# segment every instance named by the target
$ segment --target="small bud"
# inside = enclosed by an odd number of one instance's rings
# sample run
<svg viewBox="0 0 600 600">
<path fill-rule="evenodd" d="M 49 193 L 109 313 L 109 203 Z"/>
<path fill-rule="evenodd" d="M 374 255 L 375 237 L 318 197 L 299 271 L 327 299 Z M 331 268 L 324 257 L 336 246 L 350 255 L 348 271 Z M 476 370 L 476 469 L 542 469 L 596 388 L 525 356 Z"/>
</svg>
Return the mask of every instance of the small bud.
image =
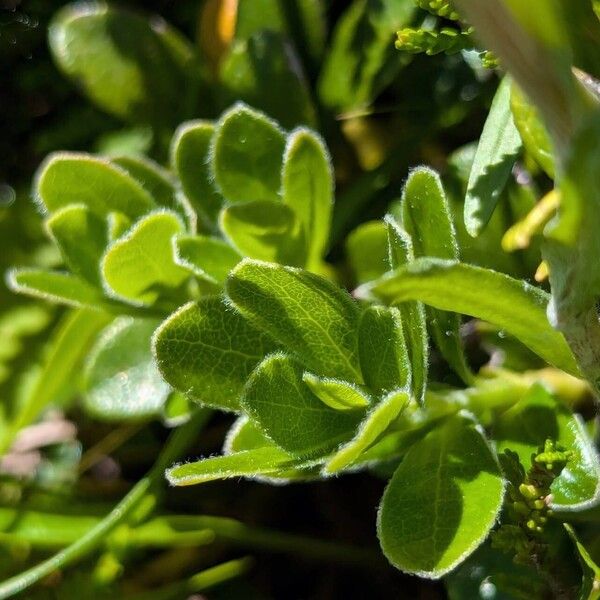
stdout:
<svg viewBox="0 0 600 600">
<path fill-rule="evenodd" d="M 524 484 L 524 483 L 519 486 L 519 491 L 525 499 L 531 500 L 539 498 L 540 494 L 540 490 L 535 486 L 531 484 Z"/>
</svg>

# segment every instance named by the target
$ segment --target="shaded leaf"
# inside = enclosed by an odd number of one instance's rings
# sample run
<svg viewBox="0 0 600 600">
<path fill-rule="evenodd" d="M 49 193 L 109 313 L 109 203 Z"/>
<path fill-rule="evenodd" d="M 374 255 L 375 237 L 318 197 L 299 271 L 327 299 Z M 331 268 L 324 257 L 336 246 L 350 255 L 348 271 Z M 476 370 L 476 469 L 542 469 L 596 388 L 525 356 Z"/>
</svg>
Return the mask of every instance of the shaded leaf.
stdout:
<svg viewBox="0 0 600 600">
<path fill-rule="evenodd" d="M 257 201 L 280 201 L 281 170 L 285 145 L 285 136 L 276 124 L 261 113 L 242 104 L 238 104 L 222 116 L 212 140 L 210 154 L 212 158 L 211 168 L 215 183 L 222 194 L 230 203 Z"/>
<path fill-rule="evenodd" d="M 230 245 L 218 238 L 198 235 L 194 236 L 180 235 L 174 238 L 174 259 L 176 264 L 188 269 L 194 274 L 213 283 L 222 284 L 229 273 L 242 258 Z"/>
<path fill-rule="evenodd" d="M 222 210 L 219 220 L 220 228 L 231 243 L 241 254 L 250 258 L 294 266 L 303 267 L 306 262 L 306 246 L 300 226 L 292 210 L 284 204 L 268 201 L 255 201 L 230 206 Z"/>
<path fill-rule="evenodd" d="M 249 37 L 235 42 L 220 66 L 220 81 L 224 89 L 224 104 L 228 105 L 237 100 L 241 100 L 268 114 L 288 129 L 298 125 L 315 125 L 316 116 L 306 79 L 294 47 L 278 32 L 266 29 L 262 29 Z"/>
<path fill-rule="evenodd" d="M 600 569 L 594 561 L 585 546 L 579 540 L 572 526 L 564 522 L 563 525 L 576 548 L 578 552 L 580 564 L 582 568 L 582 583 L 580 591 L 580 600 L 598 600 L 600 597 Z"/>
<path fill-rule="evenodd" d="M 409 450 L 386 488 L 378 515 L 378 533 L 384 554 L 392 564 L 403 571 L 425 577 L 437 579 L 453 569 L 481 544 L 495 523 L 503 501 L 504 484 L 497 460 L 480 430 L 469 418 L 457 415 L 416 444 Z"/>
<path fill-rule="evenodd" d="M 522 146 L 521 139 L 514 122 L 510 106 L 511 80 L 506 76 L 501 82 L 498 88 L 484 126 L 474 158 L 468 182 L 464 208 L 464 219 L 467 232 L 475 238 L 479 235 L 490 219 L 499 200 Z"/>
<path fill-rule="evenodd" d="M 416 9 L 415 3 L 411 0 L 359 0 L 351 3 L 338 21 L 320 75 L 318 86 L 320 100 L 328 108 L 336 110 L 346 110 L 368 106 L 383 88 L 393 80 L 407 59 L 395 50 L 393 43 L 396 31 L 409 24 Z"/>
<path fill-rule="evenodd" d="M 411 379 L 411 368 L 404 336 L 400 310 L 379 306 L 374 306 L 366 309 L 362 314 L 359 326 L 359 353 L 362 375 L 367 386 L 377 394 L 397 389 L 409 387 Z"/>
<path fill-rule="evenodd" d="M 411 369 L 411 376 L 413 393 L 418 402 L 422 404 L 424 400 L 427 381 L 429 354 L 429 344 L 426 323 L 425 306 L 419 302 L 403 302 L 396 307 L 400 310 L 404 333 Z M 387 215 L 384 220 L 387 228 L 390 269 L 395 269 L 404 265 L 414 259 L 414 253 L 410 236 L 398 223 L 392 215 Z"/>
<path fill-rule="evenodd" d="M 552 483 L 551 490 L 553 496 L 552 507 L 556 510 L 575 511 L 595 505 L 600 499 L 600 461 L 580 416 L 573 414 L 547 391 L 543 386 L 538 384 L 534 386 L 524 398 L 513 407 L 501 415 L 494 423 L 494 438 L 497 442 L 499 452 L 509 449 L 517 453 L 523 465 L 527 468 L 531 462 L 531 456 L 543 448 L 545 441 L 549 439 L 574 453 L 561 473 Z"/>
<path fill-rule="evenodd" d="M 353 271 L 355 284 L 361 284 L 376 279 L 389 270 L 389 250 L 387 228 L 383 221 L 372 221 L 361 224 L 349 234 L 346 240 L 346 251 L 349 265 Z"/>
<path fill-rule="evenodd" d="M 356 383 L 363 383 L 358 359 L 357 328 L 359 314 L 357 306 L 346 293 L 325 279 L 303 270 L 245 259 L 233 270 L 226 284 L 226 291 L 236 308 L 246 317 L 295 354 L 308 369 L 319 375 L 339 378 Z"/>
<path fill-rule="evenodd" d="M 198 120 L 184 123 L 177 128 L 171 144 L 171 164 L 180 181 L 183 192 L 201 219 L 204 226 L 211 230 L 216 230 L 217 219 L 224 200 L 213 184 L 210 169 L 209 149 L 211 140 L 215 131 L 215 127 L 211 122 Z"/>
<path fill-rule="evenodd" d="M 513 557 L 508 553 L 492 548 L 489 540 L 479 548 L 463 563 L 443 580 L 450 600 L 489 600 L 490 596 L 495 600 L 530 600 L 534 598 L 542 598 L 549 595 L 546 582 L 535 567 L 514 562 Z"/>
<path fill-rule="evenodd" d="M 130 11 L 107 6 L 78 2 L 62 9 L 54 18 L 49 29 L 49 43 L 54 58 L 61 69 L 81 86 L 86 95 L 101 108 L 121 118 L 137 122 L 147 122 L 163 126 L 180 122 L 195 103 L 196 86 L 193 81 L 198 75 L 193 51 L 186 39 L 160 19 L 149 19 Z"/>
<path fill-rule="evenodd" d="M 129 156 L 118 156 L 111 158 L 111 162 L 117 165 L 125 170 L 142 185 L 151 196 L 157 205 L 177 212 L 187 223 L 191 230 L 195 230 L 196 224 L 196 216 L 190 205 L 185 203 L 185 199 L 177 196 L 174 179 L 168 171 L 153 161 L 145 157 Z"/>
<path fill-rule="evenodd" d="M 283 354 L 275 354 L 265 358 L 252 374 L 245 388 L 241 404 L 242 408 L 269 438 L 285 451 L 299 457 L 312 457 L 325 454 L 350 437 L 361 418 L 362 411 L 340 411 L 332 409 L 312 393 L 302 379 L 304 370 L 301 364 L 294 359 Z"/>
<path fill-rule="evenodd" d="M 334 190 L 333 171 L 330 157 L 323 141 L 317 134 L 301 127 L 293 131 L 287 139 L 283 161 L 282 182 L 282 201 L 292 209 L 304 231 L 304 238 L 307 248 L 307 268 L 312 269 L 320 263 L 328 248 L 329 236 L 332 214 Z"/>
<path fill-rule="evenodd" d="M 99 266 L 100 260 L 108 244 L 108 229 L 106 221 L 97 216 L 84 205 L 69 205 L 53 213 L 46 221 L 46 227 L 59 248 L 66 264 L 74 274 L 81 277 L 95 286 L 101 286 Z"/>
<path fill-rule="evenodd" d="M 405 185 L 402 200 L 402 224 L 412 240 L 415 257 L 425 256 L 450 259 L 458 259 L 459 253 L 449 205 L 440 178 L 436 172 L 426 167 L 420 167 L 412 171 Z M 445 359 L 456 372 L 465 382 L 469 382 L 472 377 L 467 364 L 460 338 L 460 316 L 429 308 L 427 312 L 429 317 L 429 324 L 433 339 Z"/>
</svg>

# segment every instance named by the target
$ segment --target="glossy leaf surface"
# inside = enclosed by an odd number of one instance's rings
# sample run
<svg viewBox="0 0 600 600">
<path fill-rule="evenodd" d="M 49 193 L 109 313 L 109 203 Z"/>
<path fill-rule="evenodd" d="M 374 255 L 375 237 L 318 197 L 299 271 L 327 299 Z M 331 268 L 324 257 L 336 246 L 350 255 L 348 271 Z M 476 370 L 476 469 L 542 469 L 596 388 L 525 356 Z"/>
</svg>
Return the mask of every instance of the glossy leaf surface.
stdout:
<svg viewBox="0 0 600 600">
<path fill-rule="evenodd" d="M 86 368 L 84 390 L 84 406 L 87 412 L 97 419 L 110 421 L 139 420 L 158 415 L 171 391 L 170 387 L 162 378 L 155 365 L 151 351 L 150 340 L 158 322 L 153 320 L 125 318 L 119 318 L 106 329 L 90 352 Z"/>
</svg>

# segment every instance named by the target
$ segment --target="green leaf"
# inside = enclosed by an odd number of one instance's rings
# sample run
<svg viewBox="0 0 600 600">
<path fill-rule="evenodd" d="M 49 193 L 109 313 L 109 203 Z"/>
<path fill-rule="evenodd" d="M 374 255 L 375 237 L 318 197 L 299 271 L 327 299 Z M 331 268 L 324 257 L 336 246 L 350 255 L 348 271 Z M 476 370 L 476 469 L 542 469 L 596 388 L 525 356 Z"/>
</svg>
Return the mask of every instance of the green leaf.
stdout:
<svg viewBox="0 0 600 600">
<path fill-rule="evenodd" d="M 366 309 L 362 314 L 359 326 L 359 353 L 361 369 L 366 385 L 377 394 L 410 386 L 411 374 L 409 358 L 403 331 L 403 326 L 399 309 L 379 306 L 374 306 Z"/>
<path fill-rule="evenodd" d="M 320 263 L 328 248 L 330 226 L 332 217 L 334 190 L 333 171 L 330 158 L 323 140 L 315 133 L 303 128 L 292 131 L 287 140 L 283 161 L 282 184 L 282 201 L 293 210 L 304 231 L 304 237 L 307 247 L 307 267 L 312 270 Z"/>
<path fill-rule="evenodd" d="M 246 317 L 295 354 L 310 371 L 322 376 L 329 376 L 361 384 L 362 380 L 358 357 L 357 327 L 359 316 L 358 307 L 346 293 L 323 278 L 302 270 L 245 259 L 233 270 L 226 284 L 226 291 L 236 308 Z"/>
<path fill-rule="evenodd" d="M 363 409 L 369 405 L 370 401 L 369 395 L 355 385 L 341 380 L 330 378 L 324 378 L 305 372 L 302 377 L 303 382 L 306 384 L 313 394 L 329 407 L 340 411 Z"/>
<path fill-rule="evenodd" d="M 237 40 L 245 40 L 261 30 L 269 30 L 283 33 L 293 40 L 295 46 L 301 54 L 303 63 L 314 63 L 313 67 L 318 67 L 325 47 L 327 28 L 324 3 L 320 0 L 294 0 L 292 4 L 282 4 L 277 0 L 254 0 L 250 2 L 244 0 L 237 5 L 237 18 L 235 36 Z"/>
<path fill-rule="evenodd" d="M 109 236 L 110 242 L 114 241 L 124 235 L 131 226 L 132 224 L 131 220 L 122 213 L 114 211 L 116 212 L 110 212 L 107 218 Z"/>
<path fill-rule="evenodd" d="M 544 242 L 542 246 L 542 255 L 549 268 L 552 297 L 549 313 L 551 320 L 561 329 L 575 354 L 582 373 L 595 389 L 596 394 L 600 386 L 600 324 L 597 304 L 600 291 L 600 271 L 596 257 L 600 255 L 600 209 L 596 201 L 600 188 L 600 153 L 596 144 L 600 131 L 600 111 L 596 111 L 591 118 L 587 119 L 572 140 L 560 180 L 560 204 L 556 217 L 544 227 Z"/>
<path fill-rule="evenodd" d="M 207 458 L 196 462 L 183 464 L 172 467 L 166 471 L 166 477 L 169 483 L 174 486 L 186 486 L 235 477 L 253 477 L 257 475 L 272 474 L 284 469 L 293 467 L 298 463 L 297 459 L 277 447 L 262 447 L 226 455 Z"/>
<path fill-rule="evenodd" d="M 154 303 L 165 288 L 177 288 L 189 277 L 188 271 L 175 263 L 173 255 L 173 237 L 184 232 L 184 227 L 179 217 L 171 212 L 153 212 L 141 219 L 126 233 L 112 244 L 107 250 L 102 261 L 102 273 L 110 293 L 121 299 L 134 304 L 141 305 Z"/>
<path fill-rule="evenodd" d="M 515 337 L 549 363 L 574 375 L 578 376 L 578 368 L 572 353 L 562 334 L 551 327 L 546 316 L 546 308 L 550 297 L 544 291 L 527 283 L 493 271 L 452 261 L 433 259 L 418 259 L 413 263 L 360 288 L 356 294 L 361 295 L 372 293 L 390 303 L 402 302 L 406 300 L 420 300 L 441 310 L 453 311 L 489 321 Z"/>
<path fill-rule="evenodd" d="M 222 210 L 219 220 L 220 228 L 231 243 L 243 255 L 255 259 L 302 267 L 306 262 L 306 245 L 298 222 L 292 210 L 287 206 L 279 202 L 265 201 L 255 201 L 230 206 Z"/>
<path fill-rule="evenodd" d="M 265 334 L 258 331 L 235 311 L 230 310 L 220 297 L 206 297 L 195 303 L 187 304 L 169 317 L 157 330 L 153 342 L 154 352 L 160 371 L 167 382 L 194 400 L 210 406 L 227 410 L 239 410 L 239 397 L 249 375 L 266 354 L 276 349 L 274 342 Z"/>
<path fill-rule="evenodd" d="M 81 278 L 68 273 L 27 268 L 29 269 L 15 269 L 7 273 L 7 286 L 16 293 L 21 293 L 51 302 L 55 302 L 76 307 L 84 306 L 102 310 L 110 310 L 112 303 L 105 298 L 101 290 L 93 286 Z"/>
<path fill-rule="evenodd" d="M 503 191 L 512 169 L 521 150 L 522 142 L 514 122 L 510 106 L 511 80 L 505 76 L 498 88 L 485 123 L 474 158 L 468 182 L 464 208 L 464 219 L 467 232 L 475 238 L 479 235 L 490 219 Z"/>
<path fill-rule="evenodd" d="M 229 273 L 242 258 L 230 245 L 218 238 L 198 235 L 194 236 L 180 235 L 174 238 L 174 257 L 175 263 L 187 269 L 194 274 L 213 283 L 222 284 L 225 280 Z"/>
<path fill-rule="evenodd" d="M 338 411 L 329 407 L 311 392 L 309 388 L 303 381 L 304 367 L 294 359 L 284 354 L 274 354 L 264 359 L 252 374 L 245 388 L 241 404 L 244 411 L 274 443 L 287 452 L 297 457 L 312 457 L 326 454 L 351 437 L 355 427 L 360 421 L 363 411 Z"/>
<path fill-rule="evenodd" d="M 419 302 L 403 302 L 396 307 L 400 310 L 411 370 L 412 386 L 414 397 L 420 404 L 424 403 L 427 382 L 429 355 L 429 345 L 426 324 L 425 306 Z M 411 238 L 392 215 L 387 215 L 384 220 L 387 227 L 390 268 L 395 269 L 415 259 Z"/>
<path fill-rule="evenodd" d="M 554 153 L 551 139 L 548 132 L 541 119 L 535 106 L 528 101 L 522 91 L 513 83 L 511 91 L 510 104 L 513 115 L 515 125 L 526 149 L 547 174 L 553 179 L 555 175 L 554 157 Z"/>
<path fill-rule="evenodd" d="M 131 218 L 136 218 L 152 209 L 155 205 L 149 193 L 123 169 L 104 159 L 81 153 L 72 153 L 62 152 L 52 154 L 46 159 L 37 172 L 35 188 L 38 200 L 47 211 L 51 212 L 71 204 L 83 204 L 100 217 L 105 217 L 112 211 L 120 212 Z"/>
<path fill-rule="evenodd" d="M 215 183 L 224 197 L 231 203 L 258 201 L 280 201 L 281 172 L 285 142 L 285 136 L 276 123 L 268 119 L 265 115 L 242 104 L 238 104 L 222 116 L 212 140 L 210 154 L 213 159 L 211 165 Z"/>
<path fill-rule="evenodd" d="M 389 270 L 389 250 L 387 228 L 383 221 L 372 221 L 361 224 L 346 238 L 346 251 L 349 265 L 352 270 L 356 284 L 361 284 L 378 278 Z"/>
<path fill-rule="evenodd" d="M 157 205 L 177 212 L 189 225 L 193 231 L 196 227 L 196 216 L 190 204 L 185 202 L 186 198 L 177 195 L 173 176 L 165 169 L 153 161 L 145 157 L 128 155 L 112 157 L 111 162 L 119 166 L 140 183 L 151 196 Z"/>
<path fill-rule="evenodd" d="M 578 511 L 596 504 L 600 499 L 600 462 L 592 442 L 580 417 L 573 414 L 547 391 L 543 386 L 538 384 L 532 387 L 526 396 L 513 407 L 501 415 L 494 423 L 494 438 L 497 442 L 498 452 L 509 449 L 518 454 L 523 465 L 527 468 L 530 464 L 532 454 L 536 454 L 548 438 L 573 453 L 573 456 L 551 486 L 552 506 L 555 510 L 570 511 Z"/>
<path fill-rule="evenodd" d="M 405 185 L 402 200 L 402 224 L 412 240 L 416 257 L 431 257 L 451 259 L 458 259 L 458 248 L 449 205 L 440 178 L 436 172 L 426 167 L 420 167 L 412 171 Z M 430 309 L 428 310 L 430 330 L 437 346 L 445 359 L 460 377 L 467 383 L 472 379 L 460 340 L 460 316 Z"/>
<path fill-rule="evenodd" d="M 318 92 L 322 103 L 328 108 L 336 110 L 349 110 L 368 106 L 385 86 L 393 80 L 407 59 L 395 50 L 393 43 L 396 32 L 410 23 L 417 6 L 412 0 L 358 0 L 351 3 L 339 19 L 322 68 L 318 84 Z"/>
<path fill-rule="evenodd" d="M 576 548 L 578 552 L 580 564 L 582 568 L 582 583 L 580 591 L 580 600 L 598 600 L 600 597 L 600 569 L 594 561 L 587 549 L 579 540 L 572 526 L 564 522 L 563 525 Z"/>
<path fill-rule="evenodd" d="M 410 400 L 410 395 L 404 390 L 395 390 L 389 393 L 373 406 L 361 423 L 353 439 L 345 444 L 328 460 L 323 469 L 323 474 L 332 474 L 350 466 L 357 460 L 364 451 L 374 444 L 406 407 Z"/>
<path fill-rule="evenodd" d="M 275 443 L 264 435 L 258 426 L 245 415 L 236 420 L 228 432 L 222 452 L 226 455 L 259 448 L 274 448 L 281 451 Z M 280 484 L 293 480 L 297 481 L 311 479 L 318 477 L 318 467 L 321 461 L 311 461 L 307 464 L 299 464 L 295 467 L 286 467 L 275 472 L 264 475 L 254 475 L 256 480 L 271 484 Z"/>
<path fill-rule="evenodd" d="M 182 190 L 194 209 L 202 220 L 203 225 L 210 230 L 216 231 L 217 218 L 224 201 L 222 196 L 215 187 L 212 182 L 209 153 L 210 143 L 216 128 L 211 122 L 198 120 L 184 123 L 176 131 L 171 144 L 171 164 L 181 183 Z"/>
<path fill-rule="evenodd" d="M 271 116 L 288 129 L 301 124 L 314 126 L 316 122 L 316 115 L 309 91 L 308 84 L 294 47 L 278 32 L 262 29 L 248 38 L 234 42 L 227 56 L 221 64 L 219 76 L 223 88 L 224 104 L 228 105 L 239 99 L 251 105 Z"/>
<path fill-rule="evenodd" d="M 436 579 L 441 577 L 459 564 L 482 543 L 495 523 L 503 501 L 504 484 L 497 460 L 480 430 L 470 418 L 457 416 L 432 432 L 410 449 L 386 488 L 378 515 L 378 533 L 383 552 L 394 566 L 405 572 Z"/>
<path fill-rule="evenodd" d="M 78 376 L 85 357 L 98 332 L 109 322 L 111 316 L 97 310 L 76 310 L 67 312 L 49 341 L 49 353 L 45 358 L 41 372 L 27 392 L 10 424 L 9 431 L 0 439 L 0 454 L 5 454 L 20 431 L 35 421 L 43 411 L 53 404 L 69 399 L 69 394 L 73 394 L 80 382 Z M 8 332 L 2 331 L 5 338 Z"/>
<path fill-rule="evenodd" d="M 161 416 L 164 424 L 168 427 L 177 427 L 189 421 L 190 420 L 193 408 L 187 397 L 182 393 L 178 391 L 172 391 L 168 396 L 162 408 Z"/>
<path fill-rule="evenodd" d="M 69 205 L 53 213 L 46 221 L 46 226 L 50 234 L 60 249 L 65 263 L 74 274 L 81 277 L 95 286 L 101 286 L 99 266 L 100 260 L 108 244 L 108 229 L 106 221 L 98 217 L 84 205 Z"/>
<path fill-rule="evenodd" d="M 49 30 L 49 44 L 54 58 L 60 68 L 81 87 L 85 94 L 102 109 L 123 119 L 138 122 L 147 122 L 161 126 L 169 126 L 181 121 L 195 104 L 197 88 L 193 81 L 198 75 L 192 48 L 184 38 L 161 19 L 149 19 L 130 11 L 79 2 L 63 8 L 52 21 Z"/>
<path fill-rule="evenodd" d="M 245 415 L 238 417 L 227 433 L 223 448 L 223 454 L 231 454 L 243 451 L 252 450 L 257 448 L 270 447 L 277 448 L 273 441 L 266 437 L 259 427 Z"/>
<path fill-rule="evenodd" d="M 171 390 L 170 386 L 163 380 L 154 362 L 150 345 L 151 337 L 159 322 L 154 320 L 123 317 L 115 320 L 102 334 L 90 352 L 85 371 L 83 406 L 88 414 L 102 421 L 115 422 L 133 420 L 141 420 L 160 415 Z"/>
</svg>

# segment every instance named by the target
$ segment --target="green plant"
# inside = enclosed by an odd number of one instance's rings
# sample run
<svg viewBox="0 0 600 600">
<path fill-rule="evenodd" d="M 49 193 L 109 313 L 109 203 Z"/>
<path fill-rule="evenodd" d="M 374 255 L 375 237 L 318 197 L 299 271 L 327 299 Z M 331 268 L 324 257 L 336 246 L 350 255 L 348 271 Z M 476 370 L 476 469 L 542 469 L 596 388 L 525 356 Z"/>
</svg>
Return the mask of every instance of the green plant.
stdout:
<svg viewBox="0 0 600 600">
<path fill-rule="evenodd" d="M 456 1 L 470 26 L 448 2 L 417 2 L 418 7 L 459 24 L 435 33 L 418 26 L 431 22 L 412 2 L 353 3 L 340 21 L 318 83 L 317 104 L 304 76 L 284 60 L 285 35 L 299 30 L 307 73 L 323 54 L 323 38 L 297 26 L 320 22 L 311 2 L 298 2 L 294 21 L 274 10 L 271 31 L 254 30 L 251 11 L 235 13 L 237 38 L 208 61 L 168 27 L 157 27 L 143 17 L 106 8 L 64 9 L 51 28 L 51 45 L 65 73 L 80 80 L 87 95 L 104 109 L 150 132 L 152 160 L 137 153 L 53 153 L 35 175 L 34 193 L 49 238 L 60 253 L 60 268 L 15 268 L 6 279 L 14 291 L 70 307 L 59 328 L 42 371 L 2 423 L 2 454 L 48 406 L 81 395 L 80 410 L 95 420 L 120 426 L 122 435 L 155 419 L 174 430 L 153 467 L 105 517 L 51 518 L 37 504 L 27 508 L 21 521 L 7 508 L 7 546 L 61 547 L 57 555 L 0 584 L 0 597 L 8 597 L 103 546 L 93 577 L 94 593 L 110 593 L 129 551 L 142 547 L 210 544 L 214 538 L 255 548 L 280 549 L 379 568 L 378 557 L 357 548 L 245 526 L 222 517 L 174 514 L 161 510 L 163 473 L 173 487 L 241 477 L 273 484 L 322 480 L 366 470 L 387 480 L 375 523 L 383 555 L 399 571 L 444 581 L 450 598 L 484 597 L 491 590 L 510 598 L 576 597 L 581 558 L 581 598 L 596 598 L 599 578 L 595 561 L 600 480 L 595 421 L 582 417 L 599 387 L 597 291 L 598 99 L 594 92 L 599 66 L 595 47 L 578 39 L 578 27 L 600 28 L 590 2 L 571 10 L 558 0 L 541 2 L 543 16 L 513 0 Z M 360 223 L 346 239 L 346 265 L 329 259 L 338 239 L 373 195 L 385 161 L 334 203 L 344 153 L 328 152 L 340 142 L 330 111 L 361 111 L 405 66 L 406 54 L 395 54 L 387 33 L 404 25 L 398 49 L 432 54 L 470 49 L 476 37 L 489 46 L 488 65 L 505 67 L 478 143 L 452 152 L 445 178 L 429 167 L 414 167 L 383 219 Z M 214 411 L 231 414 L 221 454 L 179 463 Z M 165 590 L 171 597 L 241 574 L 250 564 L 244 560 L 225 563 Z M 123 83 L 116 94 L 104 79 L 106 63 Z M 128 48 L 127 38 L 132 27 L 148 44 Z M 38 332 L 34 324 L 10 333 L 13 340 Z M 356 39 L 370 39 L 367 61 L 356 49 Z M 569 522 L 589 524 L 581 542 Z M 84 371 L 79 387 L 70 379 L 74 368 Z M 39 537 L 29 522 L 43 521 Z M 59 533 L 79 526 L 81 535 Z M 538 285 L 526 280 L 535 269 Z M 49 317 L 37 315 L 40 330 Z"/>
</svg>

